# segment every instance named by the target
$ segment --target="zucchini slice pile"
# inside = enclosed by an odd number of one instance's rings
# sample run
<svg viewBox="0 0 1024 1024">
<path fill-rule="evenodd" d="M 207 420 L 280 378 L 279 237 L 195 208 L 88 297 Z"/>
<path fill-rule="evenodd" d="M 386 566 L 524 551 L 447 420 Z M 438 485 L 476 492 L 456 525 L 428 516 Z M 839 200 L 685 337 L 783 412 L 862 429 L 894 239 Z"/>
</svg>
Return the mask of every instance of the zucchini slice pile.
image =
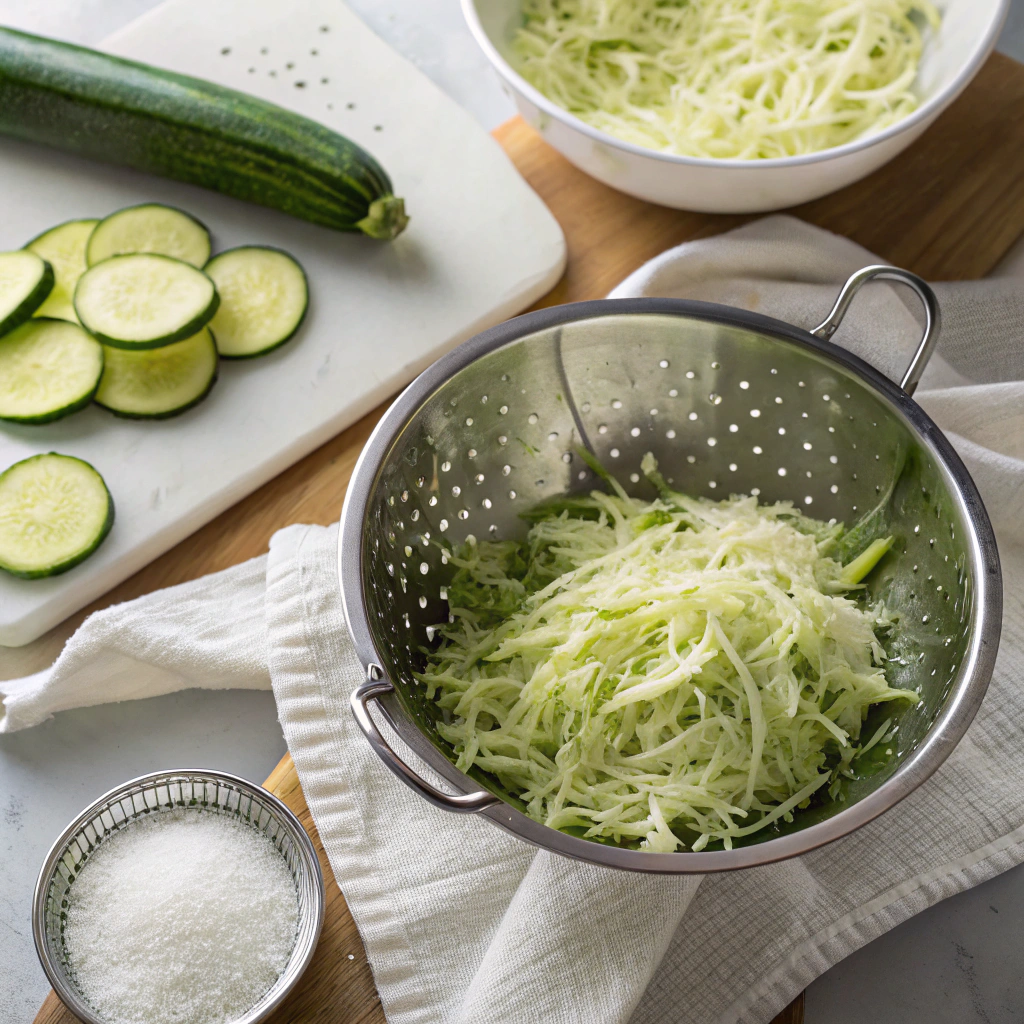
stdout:
<svg viewBox="0 0 1024 1024">
<path fill-rule="evenodd" d="M 44 425 L 95 403 L 118 416 L 135 419 L 163 419 L 179 415 L 204 400 L 217 380 L 219 359 L 251 358 L 272 351 L 296 335 L 308 309 L 308 283 L 303 269 L 291 255 L 274 248 L 247 245 L 213 256 L 209 229 L 186 212 L 154 202 L 119 210 L 104 218 L 67 221 L 35 237 L 22 250 L 0 253 L 0 422 Z M 0 569 L 28 579 L 64 572 L 89 555 L 103 541 L 113 520 L 113 505 L 102 478 L 92 466 L 68 456 L 50 453 L 19 462 L 0 475 Z"/>
<path fill-rule="evenodd" d="M 162 204 L 146 203 L 117 211 L 100 220 L 87 219 L 65 222 L 32 239 L 22 250 L 0 254 L 0 420 L 42 424 L 77 411 L 93 400 L 113 413 L 132 418 L 166 418 L 190 409 L 208 395 L 217 378 L 217 358 L 250 358 L 270 352 L 296 335 L 308 309 L 308 283 L 302 267 L 287 253 L 271 247 L 243 246 L 213 256 L 209 229 L 188 213 Z"/>
</svg>

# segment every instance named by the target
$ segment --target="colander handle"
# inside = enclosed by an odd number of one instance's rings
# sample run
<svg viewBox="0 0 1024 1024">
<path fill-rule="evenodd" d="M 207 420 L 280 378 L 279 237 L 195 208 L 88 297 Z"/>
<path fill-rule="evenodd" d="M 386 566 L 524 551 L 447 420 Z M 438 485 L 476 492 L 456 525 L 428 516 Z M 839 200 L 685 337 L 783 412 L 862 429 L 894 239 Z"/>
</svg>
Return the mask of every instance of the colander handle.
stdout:
<svg viewBox="0 0 1024 1024">
<path fill-rule="evenodd" d="M 352 710 L 357 723 L 378 756 L 397 777 L 431 803 L 444 810 L 460 813 L 475 813 L 500 801 L 497 797 L 483 790 L 466 794 L 451 795 L 436 788 L 416 774 L 406 763 L 399 758 L 383 737 L 369 713 L 369 703 L 394 690 L 393 684 L 383 679 L 371 679 L 354 691 L 351 700 Z"/>
<path fill-rule="evenodd" d="M 939 334 L 941 321 L 938 303 L 933 290 L 923 279 L 912 273 L 902 269 L 884 265 L 870 265 L 859 270 L 846 281 L 828 317 L 810 333 L 829 341 L 839 327 L 854 297 L 863 285 L 874 279 L 884 279 L 897 281 L 910 287 L 920 299 L 925 311 L 925 327 L 923 336 L 900 383 L 903 390 L 909 395 L 913 394 L 933 352 Z"/>
</svg>

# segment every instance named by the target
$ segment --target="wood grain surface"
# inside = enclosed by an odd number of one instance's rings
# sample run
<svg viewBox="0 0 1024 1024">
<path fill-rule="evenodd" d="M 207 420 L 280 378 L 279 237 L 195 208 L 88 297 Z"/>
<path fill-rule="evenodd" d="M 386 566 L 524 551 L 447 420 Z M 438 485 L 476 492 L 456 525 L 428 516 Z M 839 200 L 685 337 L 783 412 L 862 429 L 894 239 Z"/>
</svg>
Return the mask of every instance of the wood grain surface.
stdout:
<svg viewBox="0 0 1024 1024">
<path fill-rule="evenodd" d="M 973 279 L 989 273 L 1024 230 L 1024 66 L 995 54 L 962 96 L 910 150 L 862 182 L 788 212 L 858 242 L 885 259 L 932 279 Z M 26 648 L 5 653 L 0 678 L 12 678 L 49 665 L 69 635 L 91 611 L 218 570 L 265 552 L 272 533 L 294 522 L 329 524 L 338 518 L 349 478 L 360 451 L 382 411 L 381 407 L 239 503 L 92 605 Z M 648 259 L 685 240 L 713 235 L 750 219 L 690 213 L 659 208 L 617 193 L 576 170 L 516 117 L 496 130 L 495 136 L 562 225 L 568 241 L 569 259 L 565 277 L 538 306 L 599 297 Z M 265 784 L 294 809 L 315 840 L 328 886 L 328 910 L 324 931 L 312 964 L 292 996 L 270 1020 L 330 1024 L 380 1024 L 384 1019 L 361 941 L 322 850 L 290 757 L 286 755 Z M 74 1019 L 51 992 L 36 1018 L 36 1024 L 70 1024 Z M 782 1012 L 772 1024 L 803 1024 L 803 997 Z"/>
</svg>

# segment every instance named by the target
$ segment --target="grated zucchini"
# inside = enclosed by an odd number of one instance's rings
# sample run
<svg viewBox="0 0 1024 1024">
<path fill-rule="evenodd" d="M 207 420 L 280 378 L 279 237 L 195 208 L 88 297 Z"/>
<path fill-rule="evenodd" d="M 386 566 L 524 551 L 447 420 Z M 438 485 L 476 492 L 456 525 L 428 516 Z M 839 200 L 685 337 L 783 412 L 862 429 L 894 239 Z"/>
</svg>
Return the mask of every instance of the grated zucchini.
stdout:
<svg viewBox="0 0 1024 1024">
<path fill-rule="evenodd" d="M 613 480 L 614 494 L 575 495 L 537 511 L 525 543 L 469 540 L 445 555 L 458 569 L 447 590 L 451 621 L 438 627 L 441 640 L 417 678 L 445 713 L 437 730 L 453 747 L 461 770 L 480 769 L 497 777 L 537 821 L 591 838 L 663 852 L 731 844 L 787 818 L 827 784 L 852 769 L 868 708 L 883 702 L 918 702 L 918 694 L 888 686 L 879 634 L 893 623 L 885 609 L 856 603 L 835 552 L 842 528 L 806 518 L 788 502 L 760 507 L 754 498 L 694 499 L 667 489 L 654 503 L 629 498 Z M 653 482 L 663 484 L 649 455 L 643 465 Z"/>
</svg>

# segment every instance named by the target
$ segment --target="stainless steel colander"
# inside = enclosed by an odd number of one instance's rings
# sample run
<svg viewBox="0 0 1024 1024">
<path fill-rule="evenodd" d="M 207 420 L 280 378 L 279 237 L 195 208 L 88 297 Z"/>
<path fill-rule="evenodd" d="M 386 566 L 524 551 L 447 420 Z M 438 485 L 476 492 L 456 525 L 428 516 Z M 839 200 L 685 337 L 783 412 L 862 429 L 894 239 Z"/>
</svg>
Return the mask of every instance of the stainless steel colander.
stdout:
<svg viewBox="0 0 1024 1024">
<path fill-rule="evenodd" d="M 939 311 L 929 286 L 907 271 L 875 265 L 849 279 L 827 320 L 810 332 L 754 313 L 707 303 L 658 299 L 607 300 L 570 304 L 521 316 L 471 339 L 428 369 L 403 393 L 379 423 L 356 467 L 342 514 L 340 570 L 346 618 L 369 679 L 352 697 L 358 723 L 387 766 L 426 799 L 448 810 L 480 813 L 513 834 L 553 852 L 617 868 L 670 873 L 700 873 L 757 865 L 800 854 L 848 833 L 892 807 L 934 772 L 961 738 L 983 699 L 998 647 L 1002 593 L 997 551 L 987 514 L 967 470 L 937 427 L 911 397 L 936 341 Z M 872 577 L 871 590 L 900 616 L 887 671 L 892 686 L 920 688 L 922 703 L 903 714 L 887 760 L 873 774 L 845 783 L 838 800 L 798 813 L 792 823 L 735 850 L 659 853 L 617 847 L 564 834 L 527 818 L 520 802 L 489 775 L 459 772 L 434 725 L 441 714 L 413 678 L 437 624 L 448 617 L 443 591 L 452 574 L 439 546 L 476 538 L 523 538 L 527 528 L 519 514 L 541 500 L 596 485 L 577 450 L 585 446 L 636 496 L 655 497 L 639 470 L 643 454 L 653 451 L 665 476 L 680 490 L 713 498 L 748 492 L 763 501 L 790 500 L 817 518 L 852 522 L 879 505 L 897 542 Z M 828 343 L 859 287 L 880 276 L 911 286 L 925 306 L 925 333 L 900 387 L 848 352 Z M 386 742 L 368 708 L 374 702 L 395 731 L 455 792 L 449 794 L 411 769 Z"/>
</svg>

